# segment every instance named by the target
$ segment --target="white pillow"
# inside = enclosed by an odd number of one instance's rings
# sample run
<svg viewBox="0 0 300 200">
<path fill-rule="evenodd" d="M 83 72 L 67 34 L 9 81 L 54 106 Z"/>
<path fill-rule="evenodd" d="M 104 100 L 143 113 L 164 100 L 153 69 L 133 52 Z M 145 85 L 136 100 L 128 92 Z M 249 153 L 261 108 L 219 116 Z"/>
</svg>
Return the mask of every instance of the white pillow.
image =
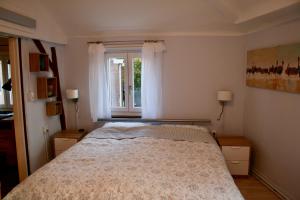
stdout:
<svg viewBox="0 0 300 200">
<path fill-rule="evenodd" d="M 173 127 L 184 128 L 195 129 L 207 132 L 209 133 L 209 131 L 206 127 L 195 125 L 189 125 L 173 124 L 163 124 L 160 126 Z"/>
<path fill-rule="evenodd" d="M 103 127 L 104 128 L 125 128 L 140 127 L 145 126 L 150 124 L 138 122 L 108 122 L 104 124 Z"/>
</svg>

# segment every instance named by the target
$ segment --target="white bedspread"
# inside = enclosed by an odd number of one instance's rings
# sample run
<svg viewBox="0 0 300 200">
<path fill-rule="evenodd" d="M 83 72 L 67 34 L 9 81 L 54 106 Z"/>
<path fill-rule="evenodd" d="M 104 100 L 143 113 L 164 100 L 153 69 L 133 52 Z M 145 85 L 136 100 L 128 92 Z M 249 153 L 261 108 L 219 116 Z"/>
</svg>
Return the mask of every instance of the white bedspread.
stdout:
<svg viewBox="0 0 300 200">
<path fill-rule="evenodd" d="M 158 126 L 154 127 L 145 126 L 132 128 L 103 128 L 92 132 L 80 142 L 34 173 L 10 192 L 4 199 L 12 200 L 64 199 L 81 200 L 114 199 L 118 200 L 149 199 L 164 199 L 168 200 L 183 199 L 191 200 L 198 199 L 210 200 L 227 199 L 238 200 L 243 199 L 226 167 L 225 162 L 218 146 L 204 129 L 196 129 L 181 127 Z"/>
</svg>

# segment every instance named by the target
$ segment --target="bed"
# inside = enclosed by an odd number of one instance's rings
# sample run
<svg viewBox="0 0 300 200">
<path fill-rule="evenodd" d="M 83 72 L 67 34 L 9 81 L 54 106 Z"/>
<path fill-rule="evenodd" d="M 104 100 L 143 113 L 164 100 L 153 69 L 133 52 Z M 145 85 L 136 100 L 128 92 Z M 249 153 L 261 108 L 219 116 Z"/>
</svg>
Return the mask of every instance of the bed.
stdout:
<svg viewBox="0 0 300 200">
<path fill-rule="evenodd" d="M 235 184 L 227 168 L 223 157 L 219 148 L 205 127 L 181 125 L 150 125 L 142 123 L 108 123 L 104 127 L 94 130 L 78 143 L 38 170 L 13 189 L 3 200 L 11 200 L 26 199 L 30 200 L 43 199 L 61 199 L 84 200 L 107 199 L 126 200 L 139 199 L 143 200 L 158 199 L 164 199 L 168 200 L 183 199 L 191 200 L 196 199 L 217 200 L 222 199 L 242 200 L 242 196 Z"/>
</svg>

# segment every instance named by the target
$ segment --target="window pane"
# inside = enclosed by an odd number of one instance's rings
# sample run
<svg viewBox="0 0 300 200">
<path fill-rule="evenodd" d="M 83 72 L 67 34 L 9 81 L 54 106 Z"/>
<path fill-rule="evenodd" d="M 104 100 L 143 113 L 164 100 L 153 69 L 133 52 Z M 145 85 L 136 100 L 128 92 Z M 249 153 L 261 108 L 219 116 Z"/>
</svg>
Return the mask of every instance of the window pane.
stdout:
<svg viewBox="0 0 300 200">
<path fill-rule="evenodd" d="M 2 62 L 0 59 L 0 105 L 4 105 L 5 101 L 4 103 L 4 90 L 2 89 L 3 83 L 4 85 L 3 78 L 3 69 Z"/>
<path fill-rule="evenodd" d="M 8 70 L 8 79 L 11 79 L 11 65 L 9 64 L 7 64 Z M 9 97 L 10 105 L 13 105 L 13 102 L 12 91 L 9 91 Z"/>
<path fill-rule="evenodd" d="M 108 63 L 109 70 L 109 74 L 111 94 L 111 103 L 112 107 L 119 108 L 126 108 L 125 85 L 126 61 L 124 58 L 113 57 L 115 58 L 109 58 Z"/>
<path fill-rule="evenodd" d="M 134 78 L 133 83 L 134 95 L 133 97 L 134 107 L 141 107 L 141 58 L 134 58 L 133 61 L 133 76 Z"/>
</svg>

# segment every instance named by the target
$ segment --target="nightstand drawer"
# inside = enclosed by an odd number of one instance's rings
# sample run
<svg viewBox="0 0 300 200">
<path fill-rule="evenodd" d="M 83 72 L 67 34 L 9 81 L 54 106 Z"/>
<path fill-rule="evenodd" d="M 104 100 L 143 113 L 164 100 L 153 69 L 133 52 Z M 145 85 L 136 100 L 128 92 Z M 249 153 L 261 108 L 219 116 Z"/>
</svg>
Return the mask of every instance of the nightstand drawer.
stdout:
<svg viewBox="0 0 300 200">
<path fill-rule="evenodd" d="M 55 138 L 54 142 L 55 144 L 55 151 L 64 151 L 72 146 L 77 143 L 77 139 L 63 138 Z"/>
<path fill-rule="evenodd" d="M 232 175 L 248 175 L 249 167 L 249 161 L 226 161 L 227 166 L 229 170 Z"/>
<path fill-rule="evenodd" d="M 248 161 L 249 159 L 250 151 L 250 147 L 242 146 L 222 146 L 222 151 L 225 158 L 225 160 L 232 161 L 236 160 L 243 161 Z"/>
</svg>

